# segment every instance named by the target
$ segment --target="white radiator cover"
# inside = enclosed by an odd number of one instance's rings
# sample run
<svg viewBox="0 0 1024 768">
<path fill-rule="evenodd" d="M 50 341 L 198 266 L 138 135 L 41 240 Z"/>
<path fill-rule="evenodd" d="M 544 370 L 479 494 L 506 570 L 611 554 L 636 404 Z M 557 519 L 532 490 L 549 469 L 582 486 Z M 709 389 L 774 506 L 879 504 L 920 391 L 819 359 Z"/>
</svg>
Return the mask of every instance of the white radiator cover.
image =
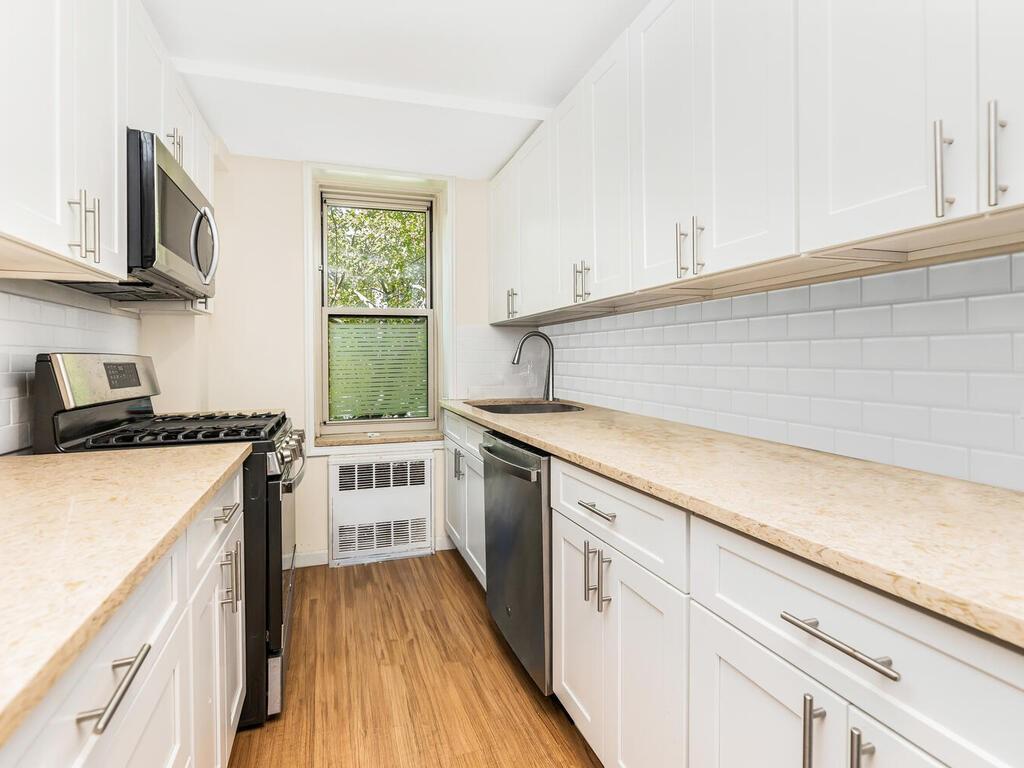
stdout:
<svg viewBox="0 0 1024 768">
<path fill-rule="evenodd" d="M 330 524 L 330 563 L 332 567 L 431 553 L 433 549 L 433 532 L 432 453 L 331 459 L 329 472 Z"/>
</svg>

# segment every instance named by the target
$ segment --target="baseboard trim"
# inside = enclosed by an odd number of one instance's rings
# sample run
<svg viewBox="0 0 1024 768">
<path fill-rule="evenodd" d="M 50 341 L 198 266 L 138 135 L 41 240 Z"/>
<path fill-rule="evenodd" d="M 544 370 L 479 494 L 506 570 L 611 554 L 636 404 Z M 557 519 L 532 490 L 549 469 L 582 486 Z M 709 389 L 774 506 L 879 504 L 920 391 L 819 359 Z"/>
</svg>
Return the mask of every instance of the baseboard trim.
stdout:
<svg viewBox="0 0 1024 768">
<path fill-rule="evenodd" d="M 295 554 L 295 567 L 298 568 L 327 565 L 329 560 L 327 550 L 319 550 L 317 551 L 302 552 L 298 551 Z M 283 557 L 283 566 L 286 570 L 291 565 L 290 556 Z"/>
<path fill-rule="evenodd" d="M 447 534 L 442 534 L 435 537 L 434 547 L 435 551 L 451 549 L 455 548 L 450 538 Z"/>
</svg>

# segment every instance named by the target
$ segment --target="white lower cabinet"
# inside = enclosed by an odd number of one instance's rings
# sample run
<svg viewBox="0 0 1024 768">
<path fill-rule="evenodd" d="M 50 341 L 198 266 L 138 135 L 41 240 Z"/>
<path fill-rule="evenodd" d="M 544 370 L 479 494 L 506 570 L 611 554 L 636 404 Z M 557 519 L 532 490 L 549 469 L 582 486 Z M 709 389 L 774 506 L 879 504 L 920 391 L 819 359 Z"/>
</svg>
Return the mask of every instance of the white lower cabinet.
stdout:
<svg viewBox="0 0 1024 768">
<path fill-rule="evenodd" d="M 243 556 L 243 524 L 241 516 L 232 527 L 220 550 L 219 555 L 209 567 L 191 601 L 194 678 L 192 697 L 192 717 L 195 751 L 195 766 L 226 767 L 240 713 L 245 691 L 244 677 L 245 651 L 243 595 L 239 591 L 243 578 L 242 562 Z"/>
<path fill-rule="evenodd" d="M 853 755 L 860 754 L 863 768 L 940 768 L 944 765 L 915 746 L 888 728 L 851 705 L 848 710 L 848 740 L 852 768 L 857 768 Z M 859 740 L 860 749 L 855 748 L 854 739 Z"/>
<path fill-rule="evenodd" d="M 484 512 L 483 463 L 478 457 L 468 452 L 466 447 L 446 438 L 445 443 L 446 472 L 445 519 L 445 529 L 455 546 L 467 563 L 481 585 L 486 589 L 486 568 Z"/>
<path fill-rule="evenodd" d="M 687 708 L 687 597 L 559 513 L 554 513 L 552 522 L 553 677 L 554 691 L 588 743 L 605 765 L 653 767 L 685 763 Z"/>
<path fill-rule="evenodd" d="M 690 765 L 723 768 L 793 768 L 797 766 L 842 766 L 843 745 L 846 734 L 846 703 L 832 692 L 697 604 L 691 602 L 690 669 Z M 809 750 L 812 762 L 804 761 L 804 749 Z M 805 699 L 809 696 L 809 712 L 805 712 Z"/>
</svg>

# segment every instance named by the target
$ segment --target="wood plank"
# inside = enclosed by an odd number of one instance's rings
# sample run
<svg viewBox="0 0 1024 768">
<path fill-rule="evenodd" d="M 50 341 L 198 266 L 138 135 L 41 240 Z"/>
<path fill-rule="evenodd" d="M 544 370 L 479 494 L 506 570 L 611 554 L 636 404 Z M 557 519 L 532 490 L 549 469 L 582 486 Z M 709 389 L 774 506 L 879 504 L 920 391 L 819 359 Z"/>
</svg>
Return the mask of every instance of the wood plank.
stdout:
<svg viewBox="0 0 1024 768">
<path fill-rule="evenodd" d="M 332 569 L 320 566 L 297 571 L 291 654 L 283 714 L 261 728 L 238 732 L 229 767 L 300 766 L 311 768 L 347 768 L 351 766 L 436 766 L 455 768 L 592 767 L 600 765 L 554 697 L 541 696 L 489 619 L 483 591 L 457 553 L 453 549 L 433 556 Z"/>
</svg>

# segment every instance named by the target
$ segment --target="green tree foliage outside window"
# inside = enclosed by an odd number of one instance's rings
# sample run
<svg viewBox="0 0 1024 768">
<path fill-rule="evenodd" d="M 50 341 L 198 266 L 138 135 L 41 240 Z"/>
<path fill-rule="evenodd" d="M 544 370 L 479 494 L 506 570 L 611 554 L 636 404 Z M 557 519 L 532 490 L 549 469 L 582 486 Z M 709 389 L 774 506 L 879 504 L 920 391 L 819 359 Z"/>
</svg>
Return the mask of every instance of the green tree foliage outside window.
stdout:
<svg viewBox="0 0 1024 768">
<path fill-rule="evenodd" d="M 332 313 L 327 321 L 328 420 L 334 422 L 427 418 L 429 390 L 428 317 L 357 313 L 362 309 L 428 309 L 428 212 L 406 211 L 327 205 L 324 216 L 326 256 L 325 303 L 328 307 L 347 308 L 351 311 Z"/>
<path fill-rule="evenodd" d="M 327 206 L 325 217 L 327 263 L 326 306 L 381 308 L 423 308 L 427 306 L 427 213 L 422 211 L 401 211 L 353 207 Z"/>
</svg>

